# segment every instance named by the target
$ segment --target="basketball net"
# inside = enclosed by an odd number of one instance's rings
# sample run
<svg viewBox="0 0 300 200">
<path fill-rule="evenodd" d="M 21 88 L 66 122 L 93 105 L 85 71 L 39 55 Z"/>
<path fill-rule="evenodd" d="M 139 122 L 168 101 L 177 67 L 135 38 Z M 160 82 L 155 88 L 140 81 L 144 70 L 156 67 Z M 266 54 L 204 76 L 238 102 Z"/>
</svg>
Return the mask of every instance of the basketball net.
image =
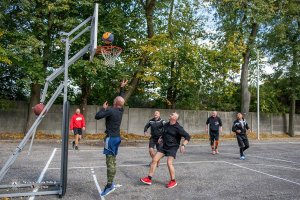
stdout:
<svg viewBox="0 0 300 200">
<path fill-rule="evenodd" d="M 109 46 L 99 46 L 98 45 L 96 54 L 102 54 L 102 55 L 104 58 L 104 64 L 107 66 L 115 67 L 115 61 L 122 51 L 122 48 L 117 46 L 113 46 L 111 45 Z"/>
</svg>

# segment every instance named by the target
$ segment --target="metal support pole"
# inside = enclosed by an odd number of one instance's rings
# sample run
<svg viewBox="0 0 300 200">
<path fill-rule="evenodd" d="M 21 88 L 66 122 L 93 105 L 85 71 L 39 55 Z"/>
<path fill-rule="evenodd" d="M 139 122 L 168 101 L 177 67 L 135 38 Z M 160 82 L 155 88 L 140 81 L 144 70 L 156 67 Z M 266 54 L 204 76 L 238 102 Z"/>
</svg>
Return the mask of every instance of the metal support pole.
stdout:
<svg viewBox="0 0 300 200">
<path fill-rule="evenodd" d="M 62 66 L 60 67 L 53 72 L 52 74 L 47 77 L 45 81 L 46 81 L 44 87 L 43 92 L 41 96 L 40 101 L 42 103 L 44 103 L 46 97 L 49 84 L 50 83 L 57 77 L 62 73 L 64 72 L 64 67 Z"/>
<path fill-rule="evenodd" d="M 69 51 L 70 45 L 69 38 L 68 36 L 65 40 L 65 52 L 64 73 L 64 88 L 63 109 L 63 114 L 62 118 L 63 120 L 62 127 L 62 131 L 61 135 L 62 139 L 61 154 L 61 173 L 60 178 L 61 184 L 60 193 L 60 197 L 64 196 L 65 192 L 66 192 L 67 176 L 67 166 L 68 152 L 68 148 L 65 146 L 68 146 L 67 136 L 69 127 L 68 126 L 67 128 L 69 119 L 68 112 L 68 95 L 68 76 L 69 56 Z"/>
<path fill-rule="evenodd" d="M 257 139 L 260 140 L 260 98 L 259 85 L 260 75 L 259 60 L 259 52 L 257 49 Z"/>
</svg>

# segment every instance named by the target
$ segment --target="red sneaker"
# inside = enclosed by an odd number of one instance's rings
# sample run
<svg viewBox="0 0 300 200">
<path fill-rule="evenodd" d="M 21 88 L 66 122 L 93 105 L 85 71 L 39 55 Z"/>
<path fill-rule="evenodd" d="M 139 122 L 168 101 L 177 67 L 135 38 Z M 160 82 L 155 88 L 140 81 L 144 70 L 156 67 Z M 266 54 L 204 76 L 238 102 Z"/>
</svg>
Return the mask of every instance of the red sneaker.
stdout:
<svg viewBox="0 0 300 200">
<path fill-rule="evenodd" d="M 172 188 L 176 186 L 177 186 L 177 182 L 175 180 L 171 180 L 167 185 L 166 187 L 168 188 Z"/>
<path fill-rule="evenodd" d="M 152 184 L 152 180 L 147 177 L 143 178 L 141 178 L 140 181 L 148 185 L 151 185 Z"/>
</svg>

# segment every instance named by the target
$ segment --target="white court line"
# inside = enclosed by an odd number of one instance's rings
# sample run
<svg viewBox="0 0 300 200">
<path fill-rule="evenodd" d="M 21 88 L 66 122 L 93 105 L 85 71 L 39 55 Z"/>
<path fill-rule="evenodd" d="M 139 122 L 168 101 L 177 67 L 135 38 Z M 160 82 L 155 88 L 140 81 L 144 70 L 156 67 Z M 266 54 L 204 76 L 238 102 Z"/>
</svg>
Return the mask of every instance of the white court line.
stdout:
<svg viewBox="0 0 300 200">
<path fill-rule="evenodd" d="M 94 175 L 94 170 L 95 169 L 91 168 L 92 175 L 97 189 L 100 197 L 102 199 L 100 200 L 105 200 L 105 198 L 104 197 L 100 195 L 102 191 L 101 190 L 100 186 L 98 182 L 95 173 Z"/>
<path fill-rule="evenodd" d="M 250 145 L 267 145 L 284 144 L 300 144 L 300 142 L 270 142 L 252 143 L 250 141 Z M 140 147 L 128 146 L 121 146 L 120 149 L 124 149 L 122 148 L 129 149 L 148 149 L 148 145 Z M 209 144 L 188 144 L 187 147 L 205 147 L 209 146 Z M 101 147 L 97 149 L 81 149 L 78 151 L 102 151 L 103 149 L 103 147 Z M 238 144 L 230 144 L 222 143 L 218 146 L 235 146 Z M 61 150 L 60 148 L 57 150 Z M 147 143 L 147 141 L 144 142 Z"/>
<path fill-rule="evenodd" d="M 187 161 L 185 162 L 176 162 L 172 163 L 175 165 L 180 164 L 191 164 L 208 163 L 221 163 L 225 161 Z M 102 168 L 106 168 L 106 165 L 101 165 L 103 166 L 98 166 L 84 167 L 86 166 L 80 167 L 70 167 L 67 169 L 87 169 Z M 150 164 L 124 164 L 122 165 L 117 165 L 117 167 L 136 167 L 143 166 L 147 166 Z M 58 170 L 61 168 L 49 168 L 49 170 Z M 165 165 L 168 163 L 162 163 L 159 165 Z"/>
<path fill-rule="evenodd" d="M 267 160 L 272 160 L 284 162 L 296 164 L 300 164 L 299 162 L 297 162 L 286 160 L 274 158 L 264 157 L 258 156 L 248 155 L 247 153 L 246 157 L 250 157 L 259 158 Z M 230 153 L 223 153 L 222 151 L 222 154 L 236 155 L 238 154 Z"/>
<path fill-rule="evenodd" d="M 270 167 L 281 168 L 295 170 L 300 170 L 300 168 L 288 167 L 288 166 L 274 165 L 259 164 L 253 164 L 247 163 L 247 165 L 263 166 Z"/>
<path fill-rule="evenodd" d="M 49 159 L 46 164 L 46 165 L 40 175 L 37 181 L 37 183 L 41 183 L 46 172 L 55 154 L 57 150 L 57 148 L 54 148 L 54 149 Z M 28 199 L 30 200 L 34 200 L 35 196 L 32 196 Z M 37 188 L 33 190 L 33 192 L 37 192 L 38 190 L 38 188 Z"/>
<path fill-rule="evenodd" d="M 274 178 L 285 181 L 291 183 L 295 184 L 300 186 L 300 183 L 296 182 L 283 178 L 273 175 L 263 172 L 256 170 L 246 167 L 236 164 L 225 161 L 223 162 L 234 166 L 235 166 L 245 169 L 258 173 L 269 176 L 273 178 Z"/>
</svg>

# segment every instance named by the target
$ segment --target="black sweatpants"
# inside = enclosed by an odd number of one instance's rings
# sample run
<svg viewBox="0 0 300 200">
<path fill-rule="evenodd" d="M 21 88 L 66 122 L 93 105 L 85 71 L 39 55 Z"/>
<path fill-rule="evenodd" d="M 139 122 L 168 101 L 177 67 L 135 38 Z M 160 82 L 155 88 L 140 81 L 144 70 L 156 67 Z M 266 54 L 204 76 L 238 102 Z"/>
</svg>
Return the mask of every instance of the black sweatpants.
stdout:
<svg viewBox="0 0 300 200">
<path fill-rule="evenodd" d="M 249 148 L 249 143 L 248 138 L 246 134 L 236 134 L 237 139 L 239 147 L 240 147 L 240 156 L 244 156 L 244 153 L 243 153 L 245 150 Z"/>
</svg>

